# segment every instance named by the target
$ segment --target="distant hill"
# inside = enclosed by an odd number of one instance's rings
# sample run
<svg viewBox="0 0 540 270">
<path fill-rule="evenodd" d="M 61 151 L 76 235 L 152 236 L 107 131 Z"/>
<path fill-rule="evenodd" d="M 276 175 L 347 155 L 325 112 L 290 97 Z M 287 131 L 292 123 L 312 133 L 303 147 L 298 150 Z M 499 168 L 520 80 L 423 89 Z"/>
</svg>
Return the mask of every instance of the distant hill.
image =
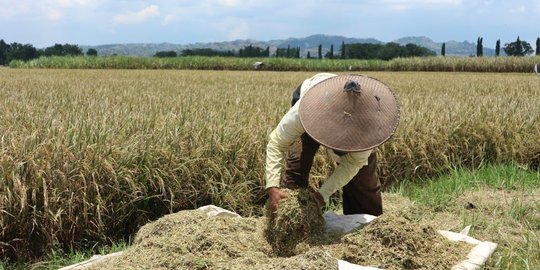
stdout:
<svg viewBox="0 0 540 270">
<path fill-rule="evenodd" d="M 278 48 L 287 48 L 288 45 L 292 48 L 300 47 L 303 57 L 309 51 L 313 57 L 317 54 L 319 45 L 322 45 L 323 54 L 330 50 L 330 48 L 333 44 L 335 54 L 339 53 L 341 44 L 361 43 L 384 44 L 385 42 L 372 38 L 352 38 L 334 35 L 323 35 L 319 34 L 301 38 L 290 38 L 282 40 L 259 41 L 250 39 L 230 41 L 205 43 L 180 44 L 164 43 L 144 43 L 122 44 L 114 44 L 90 46 L 86 45 L 80 46 L 85 53 L 89 48 L 93 48 L 98 51 L 98 55 L 111 55 L 115 54 L 122 55 L 145 56 L 152 56 L 158 51 L 175 51 L 180 54 L 184 49 L 205 48 L 211 48 L 216 50 L 229 51 L 237 51 L 247 46 L 251 45 L 263 48 L 269 47 L 272 53 Z M 467 56 L 476 54 L 476 44 L 469 42 L 446 41 L 446 55 Z M 428 48 L 438 54 L 440 54 L 441 47 L 443 42 L 436 42 L 427 37 L 406 37 L 391 41 L 404 45 L 410 43 Z M 484 56 L 493 55 L 495 54 L 493 49 L 484 47 Z"/>
</svg>

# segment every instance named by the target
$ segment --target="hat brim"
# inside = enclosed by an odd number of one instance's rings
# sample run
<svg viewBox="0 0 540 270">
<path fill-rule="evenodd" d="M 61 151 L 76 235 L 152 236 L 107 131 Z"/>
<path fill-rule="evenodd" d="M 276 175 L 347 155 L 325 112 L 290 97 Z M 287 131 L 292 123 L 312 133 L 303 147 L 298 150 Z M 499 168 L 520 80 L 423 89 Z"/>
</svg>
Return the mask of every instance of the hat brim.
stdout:
<svg viewBox="0 0 540 270">
<path fill-rule="evenodd" d="M 320 82 L 307 91 L 299 101 L 299 115 L 302 126 L 309 136 L 325 147 L 344 152 L 357 152 L 373 149 L 391 138 L 399 124 L 400 112 L 399 105 L 393 91 L 386 85 L 377 79 L 362 75 L 339 75 Z M 360 86 L 360 92 L 344 91 L 345 84 L 351 81 L 357 82 Z"/>
</svg>

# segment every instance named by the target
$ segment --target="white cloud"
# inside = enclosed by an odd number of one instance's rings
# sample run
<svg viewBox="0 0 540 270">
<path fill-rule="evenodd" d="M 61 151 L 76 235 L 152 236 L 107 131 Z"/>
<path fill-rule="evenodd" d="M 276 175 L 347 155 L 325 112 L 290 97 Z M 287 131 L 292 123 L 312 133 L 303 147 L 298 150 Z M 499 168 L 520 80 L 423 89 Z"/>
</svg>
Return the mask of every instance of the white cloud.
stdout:
<svg viewBox="0 0 540 270">
<path fill-rule="evenodd" d="M 249 38 L 250 25 L 248 22 L 240 18 L 230 17 L 225 19 L 219 23 L 214 24 L 215 29 L 216 29 L 223 35 L 221 36 L 226 36 L 228 40 L 244 39 Z"/>
<path fill-rule="evenodd" d="M 0 1 L 0 19 L 11 18 L 27 12 L 33 9 L 30 8 L 30 3 L 24 1 L 13 3 L 5 3 L 10 1 Z"/>
<path fill-rule="evenodd" d="M 248 23 L 244 22 L 241 22 L 233 27 L 227 35 L 230 40 L 243 39 L 245 39 L 249 37 L 249 27 Z"/>
<path fill-rule="evenodd" d="M 525 13 L 527 10 L 525 6 L 517 6 L 511 9 L 510 10 L 511 13 Z"/>
<path fill-rule="evenodd" d="M 404 10 L 404 9 L 419 8 L 429 6 L 429 7 L 438 6 L 457 6 L 462 4 L 464 0 L 382 0 L 381 3 L 393 9 Z"/>
<path fill-rule="evenodd" d="M 218 3 L 225 6 L 232 7 L 238 6 L 242 4 L 242 1 L 240 0 L 218 0 Z"/>
<path fill-rule="evenodd" d="M 384 2 L 393 2 L 406 4 L 405 3 L 412 5 L 423 5 L 421 4 L 430 5 L 458 5 L 462 4 L 463 0 L 384 0 Z"/>
<path fill-rule="evenodd" d="M 151 5 L 141 10 L 136 12 L 132 12 L 121 14 L 119 14 L 113 17 L 113 21 L 115 22 L 122 23 L 133 23 L 142 22 L 152 17 L 159 16 L 160 14 L 159 7 L 155 5 Z"/>
<path fill-rule="evenodd" d="M 91 6 L 96 4 L 101 1 L 97 0 L 53 0 L 52 2 L 57 4 L 60 6 L 64 7 L 81 6 Z"/>
<path fill-rule="evenodd" d="M 162 22 L 162 25 L 168 25 L 174 21 L 175 19 L 174 15 L 170 14 L 169 14 L 165 16 Z"/>
<path fill-rule="evenodd" d="M 95 9 L 103 0 L 50 0 L 42 1 L 20 0 L 16 1 L 0 0 L 0 19 L 8 19 L 18 17 L 39 19 L 43 18 L 48 20 L 57 21 L 78 11 L 83 11 L 87 13 L 90 9 Z"/>
<path fill-rule="evenodd" d="M 61 20 L 64 16 L 64 13 L 59 10 L 55 9 L 50 9 L 46 11 L 47 18 L 53 21 L 57 21 Z"/>
</svg>

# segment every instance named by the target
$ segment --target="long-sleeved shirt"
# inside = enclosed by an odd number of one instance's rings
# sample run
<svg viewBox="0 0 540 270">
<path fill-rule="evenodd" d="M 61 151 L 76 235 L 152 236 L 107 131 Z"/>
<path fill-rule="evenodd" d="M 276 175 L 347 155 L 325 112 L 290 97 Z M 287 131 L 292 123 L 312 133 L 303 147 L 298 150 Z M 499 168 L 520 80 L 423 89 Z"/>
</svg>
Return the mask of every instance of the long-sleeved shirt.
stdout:
<svg viewBox="0 0 540 270">
<path fill-rule="evenodd" d="M 280 176 L 283 169 L 283 161 L 290 146 L 306 132 L 301 124 L 298 111 L 300 102 L 303 96 L 316 84 L 326 79 L 337 75 L 328 73 L 320 73 L 302 82 L 301 89 L 300 100 L 293 105 L 280 121 L 278 125 L 269 136 L 269 141 L 267 145 L 266 160 L 266 188 L 275 187 L 280 187 Z M 339 164 L 334 171 L 322 185 L 319 191 L 326 203 L 330 196 L 349 182 L 368 161 L 371 150 L 366 151 L 348 153 L 339 157 Z"/>
</svg>

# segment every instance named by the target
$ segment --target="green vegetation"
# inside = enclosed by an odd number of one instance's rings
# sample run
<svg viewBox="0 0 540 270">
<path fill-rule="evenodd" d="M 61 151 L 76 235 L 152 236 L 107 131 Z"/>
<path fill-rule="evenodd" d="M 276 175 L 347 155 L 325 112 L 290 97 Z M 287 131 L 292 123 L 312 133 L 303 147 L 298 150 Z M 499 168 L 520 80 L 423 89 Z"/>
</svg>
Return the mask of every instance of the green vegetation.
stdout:
<svg viewBox="0 0 540 270">
<path fill-rule="evenodd" d="M 477 44 L 476 56 L 478 57 L 482 57 L 483 55 L 483 39 L 482 37 L 478 37 L 477 41 L 476 45 Z"/>
<path fill-rule="evenodd" d="M 454 227 L 454 231 L 471 224 L 471 235 L 476 238 L 498 243 L 498 247 L 492 259 L 488 262 L 487 269 L 537 269 L 540 265 L 540 211 L 540 172 L 527 170 L 519 166 L 507 164 L 502 166 L 485 165 L 474 171 L 455 169 L 449 174 L 421 183 L 415 182 L 404 182 L 396 191 L 407 196 L 418 204 L 415 216 L 422 219 L 441 219 L 446 215 L 448 221 L 444 226 Z M 456 220 L 449 217 L 460 217 L 462 220 Z"/>
<path fill-rule="evenodd" d="M 400 57 L 412 57 L 435 56 L 435 53 L 425 48 L 412 44 L 408 44 L 403 46 L 397 43 L 390 42 L 385 44 L 353 43 L 354 44 L 341 45 L 345 48 L 341 48 L 342 54 L 342 59 L 375 59 L 388 60 Z M 256 46 L 250 45 L 239 50 L 238 53 L 230 51 L 220 51 L 209 48 L 197 49 L 187 49 L 182 51 L 181 56 L 206 56 L 251 57 L 267 58 L 271 56 L 269 46 L 265 49 Z M 280 58 L 301 58 L 301 48 L 288 46 L 284 48 L 277 47 L 273 56 Z M 162 57 L 167 56 L 172 57 L 176 56 L 175 51 L 158 51 L 154 56 Z M 330 50 L 325 54 L 324 58 L 329 59 L 334 59 L 333 45 L 331 45 Z M 323 59 L 322 48 L 322 43 L 318 47 L 318 59 Z M 308 59 L 311 57 L 305 57 Z"/>
<path fill-rule="evenodd" d="M 446 54 L 446 43 L 443 43 L 441 49 L 441 56 L 445 56 Z"/>
<path fill-rule="evenodd" d="M 513 42 L 505 44 L 504 50 L 507 55 L 514 56 L 524 56 L 532 54 L 534 51 L 529 43 L 525 41 L 521 41 L 519 36 L 515 42 Z"/>
<path fill-rule="evenodd" d="M 74 250 L 89 248 L 96 243 L 108 243 L 128 239 L 140 226 L 165 214 L 212 203 L 247 216 L 258 215 L 265 198 L 263 183 L 266 138 L 289 107 L 291 90 L 314 72 L 300 72 L 137 70 L 82 70 L 0 69 L 0 94 L 2 134 L 0 140 L 0 251 L 2 256 L 24 260 L 55 248 Z M 529 74 L 503 74 L 378 72 L 366 73 L 387 83 L 395 90 L 401 105 L 401 124 L 393 139 L 379 148 L 380 174 L 386 186 L 394 186 L 404 179 L 415 179 L 419 182 L 457 167 L 475 168 L 488 164 L 505 164 L 514 163 L 537 171 L 540 161 L 540 101 L 538 97 L 538 78 Z M 317 181 L 324 179 L 333 165 L 318 155 L 312 177 Z M 516 202 L 515 216 L 525 213 Z"/>
<path fill-rule="evenodd" d="M 536 47 L 535 54 L 536 56 L 540 56 L 540 38 L 539 36 L 536 40 Z"/>
<path fill-rule="evenodd" d="M 71 250 L 67 252 L 60 248 L 51 250 L 37 262 L 12 262 L 0 260 L 0 269 L 25 270 L 29 269 L 38 270 L 44 270 L 48 269 L 52 270 L 56 270 L 60 268 L 78 263 L 89 259 L 95 255 L 105 255 L 116 252 L 125 250 L 130 244 L 123 242 L 119 242 L 117 243 L 113 243 L 109 245 L 104 245 L 94 246 L 85 250 Z"/>
<path fill-rule="evenodd" d="M 377 60 L 331 59 L 323 59 L 271 58 L 247 58 L 194 56 L 167 58 L 149 58 L 122 56 L 100 57 L 43 57 L 29 61 L 11 61 L 10 68 L 49 68 L 72 69 L 174 69 L 219 70 L 252 70 L 254 62 L 263 60 L 265 64 L 264 70 L 281 71 L 332 71 L 337 72 L 342 71 L 346 72 L 353 71 L 442 71 L 459 72 L 495 72 L 506 73 L 510 72 L 531 73 L 535 64 L 540 62 L 540 57 L 485 57 L 475 58 L 453 57 L 426 57 L 398 58 L 387 61 Z"/>
<path fill-rule="evenodd" d="M 374 59 L 389 60 L 401 57 L 401 58 L 420 57 L 435 56 L 436 53 L 425 48 L 412 44 L 408 44 L 403 46 L 397 43 L 392 42 L 384 44 L 367 44 L 361 43 L 344 45 L 346 49 L 341 49 L 342 53 L 344 50 L 344 59 Z"/>
<path fill-rule="evenodd" d="M 87 56 L 97 56 L 98 54 L 97 50 L 93 48 L 89 48 L 86 53 Z"/>
<path fill-rule="evenodd" d="M 223 50 L 208 48 L 197 48 L 183 49 L 179 55 L 175 49 L 161 50 L 155 51 L 152 56 L 161 58 L 165 57 L 190 56 L 211 56 L 249 58 L 266 58 L 270 57 L 285 58 L 301 58 L 301 50 L 300 46 L 290 48 L 290 43 L 286 48 L 282 46 L 276 47 L 275 52 L 270 54 L 270 46 L 266 46 L 266 49 L 250 44 L 242 48 Z M 342 54 L 342 58 L 347 59 L 378 59 L 387 60 L 399 57 L 409 57 L 434 56 L 435 53 L 425 48 L 412 44 L 402 45 L 393 42 L 385 44 L 353 43 L 347 45 L 346 50 L 343 42 Z M 12 61 L 29 61 L 40 57 L 61 56 L 80 56 L 84 55 L 83 51 L 78 45 L 66 44 L 58 44 L 42 49 L 36 49 L 32 44 L 20 44 L 15 42 L 10 44 L 5 43 L 4 40 L 0 40 L 0 65 L 7 65 Z M 95 48 L 88 48 L 87 52 L 87 56 L 97 56 L 98 52 Z M 332 60 L 333 56 L 333 43 L 325 57 Z M 319 45 L 319 59 L 322 59 L 322 45 Z"/>
<path fill-rule="evenodd" d="M 448 174 L 443 174 L 435 179 L 430 179 L 426 181 L 405 181 L 395 187 L 394 191 L 398 192 L 419 203 L 435 208 L 451 208 L 457 198 L 467 191 L 471 190 L 476 191 L 488 189 L 492 190 L 517 191 L 523 192 L 540 188 L 540 171 L 528 170 L 518 165 L 508 164 L 503 165 L 484 165 L 473 171 L 460 168 L 453 169 Z M 535 221 L 540 222 L 540 220 Z"/>
<path fill-rule="evenodd" d="M 54 46 L 48 47 L 44 49 L 36 49 L 33 45 L 29 44 L 22 44 L 15 42 L 8 44 L 2 39 L 0 39 L 0 65 L 8 65 L 12 61 L 26 61 L 30 60 L 35 59 L 42 56 L 64 56 L 71 55 L 69 56 L 83 55 L 82 51 L 77 45 L 65 44 L 55 44 Z M 97 50 L 96 53 L 97 56 Z"/>
<path fill-rule="evenodd" d="M 156 57 L 177 57 L 177 53 L 174 51 L 159 51 L 153 56 Z"/>
</svg>

